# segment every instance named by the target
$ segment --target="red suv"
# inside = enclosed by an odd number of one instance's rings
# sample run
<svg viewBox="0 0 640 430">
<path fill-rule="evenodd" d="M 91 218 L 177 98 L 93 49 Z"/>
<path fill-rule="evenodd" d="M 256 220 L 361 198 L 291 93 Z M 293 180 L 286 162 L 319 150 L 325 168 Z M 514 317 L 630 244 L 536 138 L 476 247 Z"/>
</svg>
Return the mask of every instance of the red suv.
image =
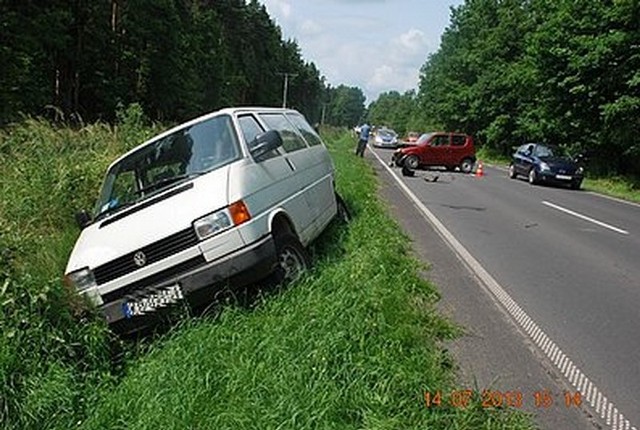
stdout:
<svg viewBox="0 0 640 430">
<path fill-rule="evenodd" d="M 473 138 L 468 135 L 457 133 L 439 132 L 422 134 L 415 145 L 399 149 L 393 154 L 392 162 L 401 167 L 406 167 L 413 170 L 423 167 L 432 166 L 443 166 L 450 170 L 454 170 L 458 166 L 462 172 L 467 173 L 471 172 L 476 159 Z"/>
</svg>

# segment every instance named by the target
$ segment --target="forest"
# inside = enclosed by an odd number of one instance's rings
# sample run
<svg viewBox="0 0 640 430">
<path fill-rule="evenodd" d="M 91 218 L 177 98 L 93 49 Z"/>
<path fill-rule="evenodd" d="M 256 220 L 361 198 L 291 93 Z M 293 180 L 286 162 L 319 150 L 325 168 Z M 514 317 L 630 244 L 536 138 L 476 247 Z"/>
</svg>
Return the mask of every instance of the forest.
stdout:
<svg viewBox="0 0 640 430">
<path fill-rule="evenodd" d="M 516 146 L 532 140 L 562 146 L 572 153 L 582 152 L 590 159 L 590 169 L 605 174 L 638 174 L 640 168 L 640 3 L 634 0 L 469 0 L 453 10 L 450 23 L 442 37 L 439 49 L 427 59 L 421 70 L 419 87 L 416 92 L 382 94 L 368 109 L 373 123 L 390 123 L 400 131 L 442 129 L 461 131 L 473 134 L 480 143 L 499 154 L 508 156 Z"/>
<path fill-rule="evenodd" d="M 255 0 L 120 0 L 100 1 L 76 0 L 1 0 L 0 7 L 2 26 L 0 49 L 3 65 L 0 69 L 0 126 L 20 120 L 24 114 L 83 124 L 98 120 L 113 122 L 117 111 L 134 103 L 140 104 L 148 118 L 165 122 L 182 121 L 227 106 L 250 105 L 279 106 L 283 104 L 285 74 L 287 81 L 287 106 L 301 110 L 312 123 L 323 121 L 353 125 L 363 116 L 365 97 L 359 88 L 341 86 L 331 88 L 313 62 L 304 61 L 296 40 L 284 40 L 280 27 L 271 18 L 262 4 Z"/>
<path fill-rule="evenodd" d="M 583 153 L 590 161 L 590 171 L 608 175 L 637 175 L 640 167 L 640 61 L 640 2 L 633 0 L 468 0 L 453 9 L 438 50 L 424 60 L 417 89 L 402 94 L 393 90 L 382 94 L 365 109 L 366 100 L 362 89 L 346 85 L 330 86 L 314 63 L 304 60 L 296 39 L 284 39 L 281 30 L 258 0 L 114 0 L 95 2 L 84 0 L 1 0 L 0 5 L 2 24 L 0 47 L 4 67 L 0 68 L 0 127 L 32 115 L 84 125 L 99 120 L 113 123 L 117 112 L 136 102 L 150 119 L 165 122 L 182 121 L 222 107 L 236 105 L 282 106 L 285 75 L 288 82 L 287 105 L 303 112 L 311 123 L 353 127 L 364 119 L 393 127 L 400 132 L 445 129 L 471 133 L 482 146 L 500 155 L 509 155 L 514 147 L 531 140 L 562 146 L 572 153 Z"/>
</svg>

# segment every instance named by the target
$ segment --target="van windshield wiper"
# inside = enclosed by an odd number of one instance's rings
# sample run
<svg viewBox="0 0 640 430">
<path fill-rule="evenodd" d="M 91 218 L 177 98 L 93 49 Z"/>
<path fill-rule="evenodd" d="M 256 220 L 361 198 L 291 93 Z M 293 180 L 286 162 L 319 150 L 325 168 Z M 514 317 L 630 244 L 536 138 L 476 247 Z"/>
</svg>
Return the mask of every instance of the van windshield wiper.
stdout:
<svg viewBox="0 0 640 430">
<path fill-rule="evenodd" d="M 158 190 L 174 183 L 182 181 L 187 179 L 191 179 L 201 175 L 207 172 L 193 172 L 189 173 L 183 174 L 161 179 L 154 183 L 148 186 L 134 192 L 139 195 L 143 195 L 149 191 Z"/>
<path fill-rule="evenodd" d="M 103 218 L 107 215 L 120 211 L 135 204 L 138 201 L 131 201 L 129 202 L 128 202 L 113 206 L 106 209 L 97 214 L 94 220 L 95 221 L 97 221 Z"/>
<path fill-rule="evenodd" d="M 137 199 L 110 207 L 100 212 L 95 218 L 96 221 L 103 218 L 107 215 L 118 212 L 139 202 L 145 199 L 145 194 L 151 191 L 156 190 L 161 191 L 159 190 L 173 184 L 188 179 L 192 179 L 205 173 L 208 171 L 198 171 L 162 179 L 148 186 L 134 192 L 136 194 L 142 196 Z"/>
</svg>

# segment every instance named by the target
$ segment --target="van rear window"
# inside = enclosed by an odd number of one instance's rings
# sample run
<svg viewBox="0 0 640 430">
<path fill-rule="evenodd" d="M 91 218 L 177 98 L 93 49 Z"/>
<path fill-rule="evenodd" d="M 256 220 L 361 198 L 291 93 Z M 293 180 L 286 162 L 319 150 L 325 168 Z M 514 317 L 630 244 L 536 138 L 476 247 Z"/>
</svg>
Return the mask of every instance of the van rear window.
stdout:
<svg viewBox="0 0 640 430">
<path fill-rule="evenodd" d="M 313 146 L 321 144 L 322 142 L 320 138 L 315 131 L 309 124 L 303 116 L 299 114 L 286 114 L 291 121 L 297 128 L 309 145 Z"/>
</svg>

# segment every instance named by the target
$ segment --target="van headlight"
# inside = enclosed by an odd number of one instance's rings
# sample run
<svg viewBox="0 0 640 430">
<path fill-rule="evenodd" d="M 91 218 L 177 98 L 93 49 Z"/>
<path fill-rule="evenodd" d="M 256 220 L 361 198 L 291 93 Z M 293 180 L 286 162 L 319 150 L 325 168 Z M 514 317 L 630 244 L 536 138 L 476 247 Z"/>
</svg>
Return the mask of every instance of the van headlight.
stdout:
<svg viewBox="0 0 640 430">
<path fill-rule="evenodd" d="M 249 212 L 244 202 L 239 201 L 232 204 L 228 207 L 212 213 L 194 221 L 193 225 L 199 240 L 202 240 L 224 231 L 232 227 L 243 223 L 251 219 Z"/>
<path fill-rule="evenodd" d="M 86 267 L 70 273 L 65 276 L 65 283 L 70 286 L 75 288 L 79 292 L 92 288 L 97 286 L 93 272 L 87 267 Z"/>
</svg>

